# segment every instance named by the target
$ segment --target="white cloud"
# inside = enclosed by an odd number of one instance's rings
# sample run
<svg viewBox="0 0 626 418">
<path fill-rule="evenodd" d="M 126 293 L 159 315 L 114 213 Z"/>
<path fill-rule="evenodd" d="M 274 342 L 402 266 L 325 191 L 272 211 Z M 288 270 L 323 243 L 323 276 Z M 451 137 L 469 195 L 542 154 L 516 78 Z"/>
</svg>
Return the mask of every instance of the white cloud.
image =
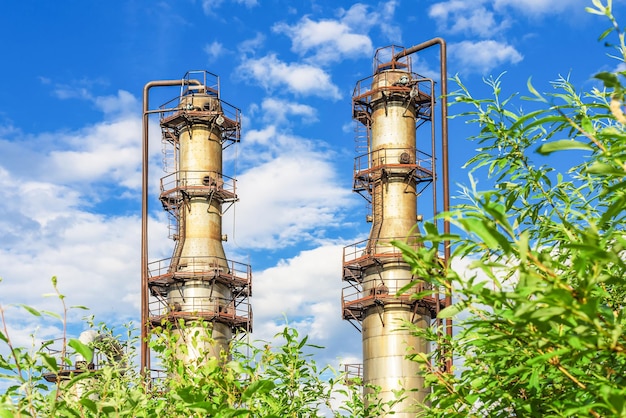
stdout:
<svg viewBox="0 0 626 418">
<path fill-rule="evenodd" d="M 237 49 L 240 53 L 245 54 L 254 54 L 264 43 L 266 39 L 265 35 L 261 32 L 257 32 L 254 38 L 248 39 L 238 44 Z"/>
<path fill-rule="evenodd" d="M 73 209 L 63 210 L 47 215 L 46 223 L 40 224 L 37 218 L 28 218 L 35 221 L 20 230 L 22 240 L 13 240 L 0 248 L 0 261 L 3 265 L 2 302 L 16 302 L 25 303 L 58 312 L 60 307 L 59 303 L 51 299 L 42 299 L 42 294 L 51 292 L 50 276 L 58 275 L 60 291 L 68 296 L 68 304 L 73 305 L 79 304 L 91 307 L 93 313 L 113 318 L 115 322 L 138 316 L 139 287 L 138 272 L 139 219 L 135 217 L 107 217 Z M 135 304 L 122 303 L 123 296 L 129 294 L 134 295 Z"/>
<path fill-rule="evenodd" d="M 440 30 L 453 34 L 459 34 L 476 35 L 482 37 L 492 37 L 501 32 L 509 26 L 508 19 L 505 18 L 498 22 L 495 14 L 479 1 L 469 3 L 461 0 L 451 0 L 451 1 L 434 4 L 429 8 L 428 13 L 429 17 L 435 20 Z"/>
<path fill-rule="evenodd" d="M 269 91 L 279 91 L 284 88 L 289 92 L 304 96 L 314 96 L 338 100 L 341 96 L 338 87 L 333 84 L 329 74 L 320 68 L 309 64 L 291 63 L 286 63 L 278 59 L 273 53 L 257 59 L 251 58 L 246 58 L 238 68 L 239 76 L 246 80 L 253 80 Z"/>
<path fill-rule="evenodd" d="M 53 92 L 56 97 L 63 100 L 76 98 L 83 99 L 92 99 L 91 93 L 88 88 L 75 86 L 65 85 L 57 85 Z"/>
<path fill-rule="evenodd" d="M 209 60 L 212 61 L 219 57 L 227 52 L 222 43 L 217 41 L 213 41 L 205 46 L 204 51 L 208 56 Z"/>
<path fill-rule="evenodd" d="M 140 253 L 140 219 L 138 214 L 116 214 L 117 209 L 106 209 L 106 213 L 98 213 L 92 204 L 96 199 L 114 207 L 117 193 L 137 192 L 139 188 L 141 124 L 139 111 L 121 112 L 138 104 L 126 91 L 107 97 L 84 95 L 101 109 L 108 120 L 73 131 L 25 135 L 12 129 L 2 133 L 15 138 L 0 138 L 0 196 L 5 203 L 0 208 L 0 226 L 3 236 L 0 252 L 4 281 L 0 286 L 0 303 L 19 302 L 58 312 L 58 302 L 52 298 L 42 299 L 41 294 L 51 292 L 50 277 L 56 275 L 69 304 L 90 306 L 91 312 L 76 312 L 71 319 L 92 313 L 100 320 L 115 324 L 139 317 Z M 330 150 L 314 141 L 282 133 L 275 126 L 295 117 L 313 121 L 316 115 L 315 108 L 297 102 L 268 98 L 261 102 L 262 119 L 273 123 L 263 129 L 244 131 L 244 146 L 251 147 L 242 158 L 245 169 L 238 177 L 237 241 L 247 248 L 280 248 L 304 242 L 308 249 L 329 241 L 327 231 L 342 224 L 341 212 L 355 202 L 349 188 L 339 186 Z M 308 251 L 265 272 L 255 273 L 255 293 L 251 301 L 259 335 L 270 336 L 281 329 L 281 313 L 286 312 L 303 333 L 338 346 L 331 354 L 342 353 L 354 357 L 354 350 L 337 342 L 343 326 L 349 329 L 358 343 L 359 335 L 340 317 L 340 247 L 330 246 Z M 172 242 L 168 240 L 166 214 L 154 206 L 155 218 L 150 220 L 150 260 L 171 257 Z M 292 280 L 299 276 L 290 288 L 295 297 L 284 310 L 275 304 L 273 279 Z M 151 122 L 151 154 L 160 162 L 159 129 L 155 118 Z M 295 70 L 296 75 L 284 83 L 292 82 L 315 67 L 283 64 L 287 70 Z M 151 185 L 157 187 L 161 171 L 151 164 Z M 11 156 L 28 156 L 29 164 L 20 164 L 6 160 Z M 97 196 L 98 185 L 110 188 L 109 195 Z M 13 326 L 19 338 L 25 339 L 25 327 Z M 55 336 L 57 329 L 49 328 L 45 337 Z M 13 323 L 24 322 L 24 316 L 18 316 Z"/>
<path fill-rule="evenodd" d="M 390 41 L 396 43 L 402 43 L 402 35 L 400 27 L 394 19 L 394 14 L 399 2 L 395 0 L 390 1 L 383 2 L 382 7 L 378 7 L 381 11 L 378 21 L 381 30 Z"/>
<path fill-rule="evenodd" d="M 239 4 L 243 4 L 247 7 L 252 7 L 258 5 L 258 0 L 234 0 Z"/>
<path fill-rule="evenodd" d="M 61 83 L 53 83 L 50 79 L 43 77 L 39 77 L 40 82 L 45 85 L 53 85 L 53 89 L 52 92 L 54 96 L 62 100 L 73 99 L 80 99 L 90 101 L 95 101 L 96 97 L 93 96 L 92 90 L 95 85 L 106 85 L 107 83 L 100 79 L 95 78 L 74 80 L 69 83 L 71 84 Z"/>
<path fill-rule="evenodd" d="M 84 181 L 114 183 L 129 188 L 137 188 L 139 184 L 138 166 L 141 160 L 141 130 L 140 119 L 136 117 L 116 121 L 109 123 L 102 123 L 62 137 L 58 140 L 65 145 L 70 145 L 70 148 L 60 149 L 51 151 L 46 166 L 46 171 L 50 179 L 63 182 L 79 182 Z"/>
<path fill-rule="evenodd" d="M 81 184 L 83 194 L 91 189 L 90 199 L 97 201 L 108 197 L 102 188 L 118 190 L 113 193 L 120 193 L 119 187 L 125 188 L 129 191 L 138 191 L 140 186 L 141 140 L 141 123 L 140 110 L 136 98 L 126 91 L 121 91 L 115 96 L 92 97 L 91 99 L 104 114 L 107 121 L 97 123 L 72 131 L 62 131 L 29 135 L 17 130 L 2 132 L 4 138 L 0 138 L 0 150 L 4 158 L 0 160 L 0 164 L 16 176 L 44 182 L 45 184 L 66 185 Z M 152 166 L 151 173 L 161 174 L 161 150 L 160 131 L 155 117 L 150 123 L 151 163 L 158 164 L 158 171 Z"/>
<path fill-rule="evenodd" d="M 283 132 L 274 125 L 269 125 L 261 129 L 250 129 L 245 132 L 239 150 L 239 164 L 242 169 L 237 176 L 237 192 L 240 198 L 236 208 L 236 239 L 239 245 L 248 248 L 274 250 L 300 244 L 311 246 L 327 240 L 332 230 L 346 225 L 343 215 L 347 209 L 358 203 L 358 199 L 354 199 L 348 185 L 342 185 L 333 163 L 336 157 L 333 150 L 327 149 L 323 141 L 310 140 Z M 225 220 L 224 231 L 231 231 L 232 220 L 228 216 Z"/>
<path fill-rule="evenodd" d="M 531 16 L 550 15 L 558 14 L 568 10 L 572 14 L 582 12 L 584 7 L 589 4 L 589 0 L 561 0 L 557 1 L 547 0 L 493 0 L 494 8 L 501 9 L 508 7 L 520 13 Z"/>
<path fill-rule="evenodd" d="M 221 7 L 225 0 L 202 0 L 202 7 L 205 14 L 210 15 L 214 14 L 215 10 Z M 231 0 L 233 3 L 245 5 L 246 7 L 250 8 L 258 5 L 258 0 Z"/>
<path fill-rule="evenodd" d="M 137 115 L 140 110 L 140 103 L 132 94 L 126 91 L 121 90 L 114 96 L 99 96 L 92 99 L 98 108 L 106 115 L 117 117 L 130 114 Z"/>
<path fill-rule="evenodd" d="M 283 248 L 301 242 L 313 243 L 324 239 L 327 229 L 340 226 L 341 219 L 338 215 L 338 210 L 348 205 L 350 191 L 338 187 L 334 183 L 332 166 L 320 157 L 295 154 L 291 156 L 283 155 L 270 162 L 258 165 L 239 176 L 238 187 L 242 199 L 237 208 L 238 241 L 245 243 L 246 247 L 272 249 Z"/>
<path fill-rule="evenodd" d="M 275 125 L 288 124 L 288 117 L 295 116 L 300 116 L 303 123 L 317 122 L 316 109 L 311 106 L 286 100 L 282 100 L 270 97 L 266 97 L 261 104 L 261 109 L 263 113 L 262 121 Z"/>
<path fill-rule="evenodd" d="M 349 26 L 341 21 L 328 20 L 313 21 L 305 16 L 298 24 L 291 26 L 280 24 L 274 26 L 274 31 L 287 34 L 292 39 L 292 51 L 304 56 L 313 50 L 314 54 L 309 61 L 325 64 L 341 60 L 346 57 L 351 58 L 371 55 L 373 47 L 370 38 L 366 35 L 353 32 Z"/>
<path fill-rule="evenodd" d="M 285 315 L 291 325 L 296 327 L 302 335 L 310 335 L 311 343 L 323 345 L 330 349 L 325 354 L 333 353 L 334 357 L 326 359 L 330 363 L 337 363 L 337 356 L 350 359 L 360 358 L 360 334 L 346 321 L 342 320 L 341 309 L 341 291 L 343 284 L 341 280 L 342 245 L 324 245 L 311 250 L 303 251 L 294 257 L 280 262 L 275 266 L 254 274 L 253 283 L 255 293 L 251 300 L 255 317 L 253 339 L 268 339 L 281 330 Z"/>
<path fill-rule="evenodd" d="M 136 98 L 121 90 L 116 96 L 98 97 L 87 95 L 111 120 L 94 124 L 72 132 L 60 132 L 26 135 L 18 131 L 2 132 L 10 138 L 0 139 L 0 196 L 4 203 L 0 208 L 0 228 L 3 238 L 0 248 L 0 262 L 3 266 L 0 303 L 19 302 L 39 306 L 58 312 L 59 306 L 50 299 L 42 299 L 41 295 L 52 291 L 50 276 L 58 275 L 60 291 L 68 296 L 68 303 L 90 306 L 93 312 L 116 322 L 139 317 L 139 256 L 140 220 L 137 213 L 129 216 L 124 208 L 128 201 L 124 195 L 130 190 L 136 193 L 130 196 L 136 200 L 140 182 L 141 134 L 139 111 L 128 111 L 137 105 Z M 159 238 L 152 245 L 151 254 L 160 258 L 170 250 L 171 244 L 167 242 L 165 215 L 159 209 L 156 219 L 151 220 L 150 228 Z M 160 155 L 158 131 L 153 128 L 151 153 Z M 93 211 L 94 203 L 107 204 L 106 214 Z M 159 176 L 159 170 L 152 170 L 151 174 Z"/>
<path fill-rule="evenodd" d="M 273 30 L 279 33 L 283 33 L 290 37 L 292 44 L 291 50 L 301 56 L 307 56 L 307 61 L 327 65 L 347 58 L 370 57 L 374 48 L 368 33 L 373 27 L 378 26 L 386 37 L 393 41 L 399 41 L 401 37 L 398 26 L 393 24 L 393 18 L 398 1 L 386 1 L 375 7 L 370 12 L 370 6 L 362 3 L 356 3 L 348 9 L 339 9 L 337 19 L 325 19 L 315 20 L 307 16 L 302 17 L 300 21 L 292 26 L 283 22 L 274 25 Z"/>
<path fill-rule="evenodd" d="M 208 14 L 212 13 L 213 9 L 215 9 L 221 6 L 224 1 L 225 0 L 203 0 L 202 3 L 203 11 L 207 14 Z"/>
<path fill-rule="evenodd" d="M 477 71 L 485 74 L 497 67 L 506 64 L 515 64 L 521 61 L 523 57 L 513 46 L 492 40 L 486 40 L 477 42 L 465 41 L 449 45 L 449 62 L 454 62 L 458 68 L 462 68 L 467 71 Z"/>
</svg>

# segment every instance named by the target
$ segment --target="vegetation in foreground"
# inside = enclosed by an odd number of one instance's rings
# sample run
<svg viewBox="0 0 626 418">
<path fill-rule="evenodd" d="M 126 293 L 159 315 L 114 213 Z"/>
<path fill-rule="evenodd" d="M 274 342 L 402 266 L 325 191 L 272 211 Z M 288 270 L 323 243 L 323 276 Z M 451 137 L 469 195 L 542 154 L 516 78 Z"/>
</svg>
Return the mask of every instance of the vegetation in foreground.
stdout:
<svg viewBox="0 0 626 418">
<path fill-rule="evenodd" d="M 132 364 L 136 364 L 137 331 L 129 329 L 125 335 L 115 335 L 103 325 L 96 326 L 88 320 L 91 329 L 98 328 L 99 335 L 108 337 L 88 346 L 77 339 L 64 339 L 60 346 L 69 348 L 53 356 L 48 349 L 51 342 L 30 349 L 13 346 L 2 314 L 3 326 L 0 338 L 4 350 L 0 351 L 0 381 L 9 384 L 0 395 L 0 417 L 154 417 L 158 416 L 211 417 L 272 417 L 382 416 L 393 405 L 376 402 L 375 390 L 365 407 L 359 384 L 346 385 L 344 375 L 327 366 L 319 368 L 313 358 L 313 352 L 321 347 L 307 343 L 307 337 L 301 338 L 293 327 L 286 326 L 273 342 L 258 342 L 254 344 L 235 342 L 229 356 L 182 360 L 171 353 L 183 353 L 188 345 L 179 343 L 180 334 L 173 332 L 171 324 L 165 324 L 150 342 L 151 351 L 160 359 L 161 378 L 147 382 Z M 63 316 L 22 306 L 29 313 L 38 317 L 51 316 L 65 324 L 69 309 L 65 305 L 65 297 L 57 291 L 57 295 L 63 306 Z M 210 342 L 210 330 L 206 324 L 195 323 L 196 334 L 191 337 L 192 345 Z M 121 358 L 109 354 L 112 340 L 125 342 L 130 351 Z M 56 382 L 46 383 L 43 375 L 58 375 Z M 95 367 L 87 366 L 94 361 L 94 352 L 100 355 Z M 78 366 L 82 372 L 67 374 Z M 81 363 L 76 363 L 77 356 L 81 356 Z M 52 279 L 56 291 L 56 278 Z"/>
<path fill-rule="evenodd" d="M 624 308 L 626 301 L 625 266 L 626 160 L 625 70 L 597 74 L 598 88 L 579 94 L 566 78 L 555 80 L 551 94 L 540 94 L 528 83 L 527 112 L 514 108 L 518 96 L 502 97 L 501 78 L 487 80 L 493 91 L 492 98 L 476 99 L 457 81 L 461 89 L 452 95 L 455 105 L 468 109 L 458 116 L 479 129 L 473 139 L 480 149 L 467 165 L 474 172 L 493 180 L 492 190 L 478 191 L 474 182 L 464 190 L 465 203 L 442 215 L 455 226 L 455 234 L 443 235 L 434 223 L 425 223 L 422 239 L 426 245 L 416 252 L 399 243 L 416 276 L 453 291 L 457 303 L 441 312 L 441 317 L 454 317 L 457 332 L 451 339 L 434 329 L 413 331 L 456 356 L 457 369 L 453 375 L 440 372 L 438 353 L 411 353 L 410 358 L 423 364 L 423 370 L 432 391 L 422 417 L 611 417 L 626 416 L 626 346 Z M 0 378 L 11 383 L 0 396 L 0 417 L 43 416 L 91 417 L 100 416 L 125 416 L 308 417 L 321 416 L 323 410 L 334 416 L 382 416 L 392 405 L 380 405 L 371 399 L 366 409 L 356 386 L 341 386 L 342 376 L 327 367 L 319 368 L 307 353 L 315 348 L 288 326 L 280 335 L 280 343 L 234 349 L 232 359 L 204 360 L 189 364 L 168 359 L 167 354 L 176 348 L 176 337 L 166 332 L 152 343 L 152 350 L 163 356 L 163 367 L 175 377 L 162 384 L 146 385 L 134 369 L 122 370 L 113 364 L 96 372 L 80 374 L 65 382 L 50 386 L 44 384 L 41 375 L 59 366 L 45 351 L 14 347 L 5 327 L 0 336 L 5 351 L 0 350 Z M 616 68 L 626 63 L 624 36 L 613 16 L 610 1 L 593 0 L 588 12 L 607 17 L 612 25 L 601 37 L 603 41 L 616 34 Z M 443 242 L 450 242 L 454 260 L 465 267 L 441 266 L 438 254 Z M 562 171 L 546 163 L 545 154 L 562 166 L 578 160 Z M 68 345 L 78 353 L 90 351 L 74 339 Z M 34 316 L 43 314 L 26 307 Z"/>
<path fill-rule="evenodd" d="M 595 0 L 587 12 L 607 17 L 612 25 L 599 39 L 617 34 L 615 67 L 621 70 L 596 74 L 598 88 L 579 94 L 565 77 L 553 82 L 554 92 L 540 95 L 528 82 L 529 97 L 521 97 L 532 110 L 527 112 L 513 108 L 518 96 L 502 97 L 501 78 L 486 80 L 493 92 L 492 98 L 475 99 L 457 79 L 460 89 L 452 95 L 456 105 L 469 110 L 457 116 L 479 128 L 473 138 L 479 151 L 467 164 L 471 171 L 491 180 L 493 189 L 478 191 L 474 182 L 463 191 L 464 202 L 445 215 L 457 232 L 446 237 L 432 224 L 425 225 L 424 248 L 416 253 L 407 248 L 404 253 L 415 274 L 454 290 L 456 303 L 442 312 L 441 317 L 455 317 L 455 336 L 450 339 L 432 330 L 414 331 L 454 353 L 457 365 L 456 372 L 448 375 L 431 366 L 438 360 L 416 353 L 414 359 L 422 362 L 432 393 L 422 415 L 430 417 L 611 417 L 626 416 L 626 321 L 624 309 L 626 302 L 626 154 L 624 66 L 626 55 L 624 36 L 612 14 L 611 4 Z M 450 240 L 454 257 L 464 267 L 438 266 L 436 248 L 445 240 Z M 567 167 L 562 171 L 547 162 Z"/>
</svg>

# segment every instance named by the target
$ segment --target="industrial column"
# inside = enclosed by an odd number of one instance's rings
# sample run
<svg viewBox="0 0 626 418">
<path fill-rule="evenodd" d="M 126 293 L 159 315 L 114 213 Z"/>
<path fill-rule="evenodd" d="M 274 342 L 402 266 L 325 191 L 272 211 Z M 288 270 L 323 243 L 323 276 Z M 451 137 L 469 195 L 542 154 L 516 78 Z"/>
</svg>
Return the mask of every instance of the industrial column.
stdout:
<svg viewBox="0 0 626 418">
<path fill-rule="evenodd" d="M 363 383 L 381 387 L 380 400 L 387 401 L 395 399 L 394 391 L 404 388 L 406 399 L 394 407 L 395 417 L 415 417 L 415 401 L 423 401 L 426 395 L 423 379 L 418 376 L 420 365 L 405 358 L 409 352 L 430 352 L 429 344 L 401 327 L 403 321 L 425 328 L 430 327 L 441 302 L 435 288 L 428 297 L 412 299 L 413 294 L 430 290 L 429 284 L 412 275 L 409 265 L 403 261 L 400 251 L 391 245 L 391 241 L 398 240 L 414 246 L 418 245 L 416 223 L 418 219 L 417 200 L 433 182 L 435 171 L 433 129 L 425 129 L 420 145 L 426 152 L 417 149 L 416 130 L 424 124 L 432 125 L 432 112 L 434 108 L 433 81 L 412 72 L 409 56 L 398 60 L 393 59 L 401 49 L 395 45 L 377 50 L 374 60 L 374 74 L 358 82 L 352 98 L 353 114 L 357 127 L 357 148 L 365 152 L 356 157 L 354 171 L 354 190 L 364 196 L 371 205 L 371 212 L 367 220 L 372 223 L 369 239 L 344 248 L 343 279 L 347 284 L 342 295 L 343 318 L 349 321 L 362 332 L 363 348 Z M 436 207 L 436 192 L 424 200 Z M 412 282 L 416 283 L 409 289 L 399 291 Z"/>
<path fill-rule="evenodd" d="M 222 243 L 228 238 L 222 233 L 222 215 L 237 200 L 235 179 L 223 174 L 223 150 L 240 139 L 240 111 L 220 99 L 219 77 L 205 71 L 188 72 L 181 83 L 179 96 L 160 108 L 160 119 L 166 176 L 161 179 L 160 201 L 170 217 L 171 238 L 176 242 L 172 258 L 149 263 L 147 267 L 150 296 L 148 322 L 153 326 L 159 326 L 166 322 L 172 323 L 174 333 L 178 334 L 180 346 L 175 355 L 184 360 L 214 357 L 227 353 L 231 339 L 238 331 L 251 332 L 251 311 L 248 298 L 251 294 L 251 266 L 227 259 Z M 197 322 L 210 329 L 210 339 L 193 342 L 192 337 L 197 331 L 204 335 Z"/>
</svg>

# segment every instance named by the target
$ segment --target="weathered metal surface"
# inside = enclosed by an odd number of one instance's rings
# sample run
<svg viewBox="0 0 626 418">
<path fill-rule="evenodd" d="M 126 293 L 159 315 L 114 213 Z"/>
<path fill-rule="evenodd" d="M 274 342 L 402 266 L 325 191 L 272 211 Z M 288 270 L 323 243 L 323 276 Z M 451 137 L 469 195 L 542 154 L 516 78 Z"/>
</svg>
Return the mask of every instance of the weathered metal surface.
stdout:
<svg viewBox="0 0 626 418">
<path fill-rule="evenodd" d="M 201 76 L 195 81 L 190 80 L 190 73 L 182 80 L 180 97 L 160 107 L 160 120 L 168 174 L 161 181 L 160 202 L 171 217 L 172 236 L 176 244 L 171 258 L 152 263 L 143 260 L 142 312 L 148 327 L 154 327 L 169 322 L 178 338 L 178 349 L 174 354 L 185 362 L 210 357 L 217 357 L 228 352 L 230 342 L 235 332 L 251 330 L 252 315 L 248 299 L 251 294 L 251 272 L 249 266 L 227 260 L 223 246 L 222 219 L 225 204 L 231 205 L 237 200 L 235 179 L 223 174 L 223 149 L 239 140 L 240 119 L 238 110 L 219 98 L 219 78 L 207 72 L 196 72 Z M 142 368 L 146 368 L 147 355 L 142 348 Z M 201 337 L 194 341 L 195 334 Z"/>
<path fill-rule="evenodd" d="M 430 141 L 418 143 L 415 130 L 425 122 L 431 122 L 434 99 L 431 94 L 433 81 L 412 73 L 409 59 L 400 61 L 391 59 L 398 53 L 397 47 L 390 47 L 389 51 L 377 51 L 372 76 L 358 82 L 353 95 L 353 117 L 365 132 L 357 128 L 358 137 L 367 141 L 365 146 L 357 144 L 357 150 L 367 150 L 355 159 L 354 190 L 364 196 L 371 204 L 371 230 L 368 240 L 348 247 L 344 250 L 343 279 L 348 285 L 342 293 L 342 310 L 344 319 L 350 320 L 356 328 L 361 330 L 363 343 L 363 384 L 379 386 L 381 390 L 378 398 L 383 401 L 394 400 L 398 390 L 405 389 L 405 399 L 392 408 L 396 417 L 406 418 L 415 416 L 415 403 L 423 401 L 426 395 L 423 379 L 419 377 L 420 365 L 405 358 L 409 352 L 430 352 L 429 344 L 402 326 L 408 323 L 423 328 L 430 327 L 443 302 L 438 291 L 421 278 L 413 276 L 409 265 L 404 261 L 400 251 L 390 243 L 398 240 L 416 248 L 420 245 L 417 239 L 418 195 L 435 180 L 434 142 L 432 129 Z M 412 297 L 416 292 L 427 293 L 419 299 Z M 387 62 L 379 59 L 385 52 L 388 56 Z M 434 187 L 432 201 L 436 202 Z"/>
</svg>

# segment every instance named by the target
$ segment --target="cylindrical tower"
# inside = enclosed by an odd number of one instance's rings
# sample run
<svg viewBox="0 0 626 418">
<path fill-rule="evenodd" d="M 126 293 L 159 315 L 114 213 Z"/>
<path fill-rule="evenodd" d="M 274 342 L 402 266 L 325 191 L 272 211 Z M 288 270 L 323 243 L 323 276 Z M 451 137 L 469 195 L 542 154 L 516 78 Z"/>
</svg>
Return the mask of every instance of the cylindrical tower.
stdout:
<svg viewBox="0 0 626 418">
<path fill-rule="evenodd" d="M 180 346 L 177 355 L 186 360 L 219 356 L 228 352 L 228 346 L 235 332 L 251 330 L 251 312 L 248 299 L 251 293 L 251 267 L 227 259 L 222 243 L 226 238 L 222 231 L 222 217 L 225 210 L 237 200 L 234 179 L 223 174 L 222 159 L 223 149 L 239 140 L 239 110 L 220 100 L 218 77 L 204 71 L 187 74 L 175 103 L 164 105 L 160 121 L 167 175 L 161 179 L 161 202 L 170 215 L 172 237 L 176 243 L 172 258 L 149 264 L 150 277 L 148 283 L 153 300 L 150 304 L 149 321 L 157 327 L 165 320 L 173 324 L 174 333 L 178 334 Z M 207 327 L 210 332 L 210 338 L 192 341 L 194 335 L 207 335 L 196 326 Z M 189 77 L 195 77 L 196 82 L 190 82 Z"/>
<path fill-rule="evenodd" d="M 363 342 L 363 383 L 379 386 L 381 390 L 379 398 L 384 401 L 395 400 L 394 391 L 405 389 L 405 399 L 394 407 L 395 417 L 415 417 L 415 401 L 424 401 L 423 379 L 419 375 L 419 364 L 406 359 L 408 352 L 429 352 L 429 344 L 402 327 L 402 323 L 413 323 L 420 327 L 429 327 L 436 310 L 438 299 L 436 295 L 417 300 L 410 295 L 428 290 L 428 285 L 418 277 L 414 277 L 399 250 L 390 244 L 394 239 L 416 246 L 417 198 L 434 179 L 434 162 L 431 138 L 427 136 L 424 146 L 430 153 L 417 150 L 416 128 L 431 120 L 431 114 L 434 104 L 432 93 L 433 81 L 411 72 L 409 58 L 399 61 L 390 60 L 399 49 L 392 47 L 378 49 L 375 57 L 374 74 L 358 83 L 353 96 L 353 116 L 357 123 L 357 148 L 365 151 L 355 159 L 354 189 L 365 197 L 371 205 L 371 213 L 367 218 L 372 224 L 369 240 L 345 248 L 343 280 L 348 283 L 342 295 L 343 316 L 361 330 Z M 411 283 L 416 283 L 409 289 L 403 289 Z"/>
</svg>

